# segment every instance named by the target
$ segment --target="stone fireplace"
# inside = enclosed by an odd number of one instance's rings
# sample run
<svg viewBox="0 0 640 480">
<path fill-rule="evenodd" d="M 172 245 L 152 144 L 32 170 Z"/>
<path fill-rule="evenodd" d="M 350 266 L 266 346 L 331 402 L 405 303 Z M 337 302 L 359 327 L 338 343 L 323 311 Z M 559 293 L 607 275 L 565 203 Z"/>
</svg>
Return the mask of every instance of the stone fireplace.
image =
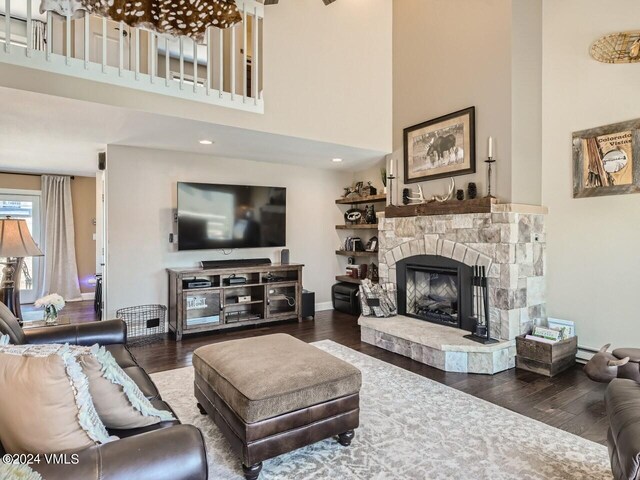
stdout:
<svg viewBox="0 0 640 480">
<path fill-rule="evenodd" d="M 361 318 L 362 340 L 402 354 L 445 370 L 484 373 L 495 373 L 513 366 L 515 354 L 515 337 L 530 330 L 533 322 L 546 317 L 544 207 L 490 202 L 482 213 L 443 213 L 408 216 L 389 214 L 412 207 L 394 207 L 379 215 L 379 281 L 397 283 L 399 316 L 392 320 Z M 498 344 L 482 345 L 463 338 L 476 325 L 470 320 L 472 300 L 471 274 L 474 266 L 484 267 L 488 278 L 490 333 L 492 338 L 500 340 Z"/>
</svg>

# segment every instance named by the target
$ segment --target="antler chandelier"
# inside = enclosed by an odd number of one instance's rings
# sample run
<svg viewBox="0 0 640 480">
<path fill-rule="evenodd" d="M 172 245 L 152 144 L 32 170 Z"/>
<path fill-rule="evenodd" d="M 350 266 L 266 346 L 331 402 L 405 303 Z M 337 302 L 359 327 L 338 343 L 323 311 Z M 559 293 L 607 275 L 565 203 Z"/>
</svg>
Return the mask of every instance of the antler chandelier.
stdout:
<svg viewBox="0 0 640 480">
<path fill-rule="evenodd" d="M 50 11 L 63 16 L 80 17 L 84 12 L 109 18 L 115 21 L 121 21 L 132 27 L 143 27 L 164 34 L 168 34 L 176 36 L 187 36 L 199 43 L 203 41 L 208 27 L 228 28 L 242 21 L 242 16 L 237 7 L 234 0 L 41 0 L 40 12 Z"/>
</svg>

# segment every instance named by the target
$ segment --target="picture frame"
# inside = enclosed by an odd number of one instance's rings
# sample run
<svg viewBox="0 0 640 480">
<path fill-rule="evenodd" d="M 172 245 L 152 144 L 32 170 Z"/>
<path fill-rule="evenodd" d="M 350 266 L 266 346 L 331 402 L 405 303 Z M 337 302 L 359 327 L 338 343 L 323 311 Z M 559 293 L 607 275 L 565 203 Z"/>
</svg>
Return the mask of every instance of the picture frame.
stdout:
<svg viewBox="0 0 640 480">
<path fill-rule="evenodd" d="M 573 133 L 572 137 L 573 159 L 573 198 L 585 198 L 599 196 L 640 193 L 640 119 L 606 125 Z"/>
<path fill-rule="evenodd" d="M 562 339 L 570 338 L 575 336 L 575 323 L 572 321 L 560 319 L 549 317 L 547 321 L 548 328 L 555 330 L 560 330 Z"/>
<path fill-rule="evenodd" d="M 475 107 L 470 107 L 404 129 L 403 135 L 404 141 L 404 183 L 407 184 L 476 173 Z"/>
</svg>

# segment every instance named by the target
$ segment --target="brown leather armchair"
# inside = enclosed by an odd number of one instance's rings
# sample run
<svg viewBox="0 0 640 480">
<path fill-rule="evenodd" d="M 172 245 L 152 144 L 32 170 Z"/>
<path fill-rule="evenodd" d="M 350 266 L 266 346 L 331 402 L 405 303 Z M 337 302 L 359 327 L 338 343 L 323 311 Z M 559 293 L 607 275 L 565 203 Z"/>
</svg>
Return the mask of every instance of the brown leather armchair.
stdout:
<svg viewBox="0 0 640 480">
<path fill-rule="evenodd" d="M 616 480 L 640 480 L 640 384 L 633 380 L 617 378 L 610 382 L 605 393 L 605 404 L 610 426 L 608 433 L 608 446 L 612 472 Z"/>
<path fill-rule="evenodd" d="M 201 432 L 193 425 L 181 425 L 178 419 L 134 430 L 111 430 L 110 434 L 118 436 L 120 440 L 88 448 L 77 453 L 79 461 L 74 465 L 39 464 L 30 466 L 48 480 L 88 480 L 92 479 L 127 480 L 206 480 L 208 473 L 206 450 Z M 156 408 L 173 411 L 169 405 L 163 401 L 153 381 L 139 365 L 126 346 L 126 325 L 122 320 L 117 320 L 23 330 L 10 310 L 0 302 L 0 334 L 8 334 L 12 344 L 65 343 L 88 346 L 98 343 L 110 351 L 120 366 L 136 383 L 141 390 Z M 6 452 L 0 442 L 0 456 Z"/>
</svg>

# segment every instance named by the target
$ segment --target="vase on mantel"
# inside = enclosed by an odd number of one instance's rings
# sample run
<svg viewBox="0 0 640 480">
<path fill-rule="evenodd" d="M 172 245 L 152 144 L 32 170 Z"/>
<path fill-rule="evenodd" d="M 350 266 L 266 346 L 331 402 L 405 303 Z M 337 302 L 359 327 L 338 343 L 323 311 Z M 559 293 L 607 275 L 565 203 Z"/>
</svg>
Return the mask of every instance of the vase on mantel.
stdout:
<svg viewBox="0 0 640 480">
<path fill-rule="evenodd" d="M 44 309 L 44 319 L 45 325 L 56 325 L 58 320 L 58 312 L 54 305 L 52 305 Z"/>
</svg>

